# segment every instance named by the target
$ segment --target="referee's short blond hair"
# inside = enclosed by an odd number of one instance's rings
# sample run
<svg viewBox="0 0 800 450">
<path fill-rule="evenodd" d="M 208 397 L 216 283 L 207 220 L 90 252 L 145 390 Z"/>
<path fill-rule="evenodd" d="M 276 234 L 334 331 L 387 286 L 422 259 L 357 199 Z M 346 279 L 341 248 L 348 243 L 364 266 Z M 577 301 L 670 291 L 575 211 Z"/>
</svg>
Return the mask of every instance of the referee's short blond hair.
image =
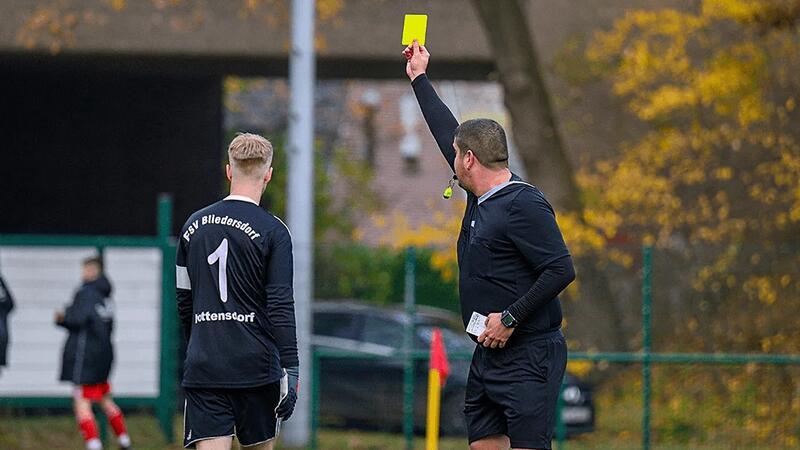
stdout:
<svg viewBox="0 0 800 450">
<path fill-rule="evenodd" d="M 262 177 L 267 170 L 271 167 L 273 156 L 273 148 L 271 143 L 265 138 L 259 135 L 248 133 L 239 133 L 231 142 L 228 148 L 229 163 L 233 172 L 248 177 Z"/>
</svg>

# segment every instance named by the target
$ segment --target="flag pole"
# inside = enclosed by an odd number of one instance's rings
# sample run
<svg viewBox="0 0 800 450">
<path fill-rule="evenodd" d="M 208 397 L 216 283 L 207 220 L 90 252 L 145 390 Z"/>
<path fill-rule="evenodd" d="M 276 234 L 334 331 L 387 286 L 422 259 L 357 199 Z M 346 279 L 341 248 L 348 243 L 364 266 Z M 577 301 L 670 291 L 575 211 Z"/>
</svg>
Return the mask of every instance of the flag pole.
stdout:
<svg viewBox="0 0 800 450">
<path fill-rule="evenodd" d="M 426 437 L 426 450 L 438 450 L 439 430 L 441 391 L 441 383 L 440 374 L 438 369 L 431 368 L 429 371 L 428 394 L 427 416 Z"/>
<path fill-rule="evenodd" d="M 429 373 L 426 430 L 426 450 L 438 450 L 440 422 L 441 402 L 441 390 L 449 374 L 449 364 L 447 358 L 446 350 L 440 329 L 434 328 L 431 335 Z"/>
</svg>

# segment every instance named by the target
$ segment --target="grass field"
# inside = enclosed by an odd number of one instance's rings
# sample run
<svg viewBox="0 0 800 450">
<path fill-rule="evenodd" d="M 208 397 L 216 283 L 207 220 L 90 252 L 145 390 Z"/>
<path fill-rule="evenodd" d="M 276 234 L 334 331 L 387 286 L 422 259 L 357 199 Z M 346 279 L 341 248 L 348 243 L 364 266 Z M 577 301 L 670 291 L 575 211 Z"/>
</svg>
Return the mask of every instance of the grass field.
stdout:
<svg viewBox="0 0 800 450">
<path fill-rule="evenodd" d="M 53 449 L 83 449 L 83 444 L 73 418 L 68 415 L 14 418 L 7 416 L 0 416 L 0 449 L 28 450 Z M 363 450 L 394 449 L 403 448 L 403 436 L 384 433 L 340 430 L 322 430 L 319 437 L 321 449 L 346 449 Z M 127 417 L 128 428 L 136 450 L 177 450 L 182 448 L 179 444 L 181 438 L 182 426 L 180 418 L 176 418 L 176 429 L 175 444 L 167 446 L 153 416 L 143 414 L 132 414 Z M 447 438 L 442 443 L 441 450 L 460 449 L 465 448 L 465 440 L 460 438 Z M 416 447 L 422 449 L 424 445 L 423 439 L 418 437 Z M 112 445 L 105 448 L 116 448 Z"/>
<path fill-rule="evenodd" d="M 26 450 L 31 449 L 82 449 L 83 445 L 72 417 L 68 415 L 33 417 L 14 417 L 0 414 L 0 449 Z M 562 448 L 572 450 L 604 449 L 631 450 L 640 448 L 639 434 L 630 432 L 630 427 L 635 426 L 633 415 L 622 413 L 615 415 L 606 415 L 607 419 L 602 421 L 597 432 L 567 441 Z M 404 448 L 402 435 L 385 433 L 327 429 L 321 431 L 319 436 L 320 448 L 326 450 L 392 450 Z M 136 449 L 177 450 L 181 448 L 178 444 L 166 445 L 153 417 L 145 414 L 130 414 L 128 418 L 128 427 Z M 709 450 L 725 450 L 745 447 L 739 446 L 732 442 L 718 442 L 711 444 L 653 444 L 653 450 L 682 450 L 686 449 Z M 439 445 L 441 450 L 467 449 L 466 438 L 444 438 Z M 176 417 L 176 442 L 180 441 L 181 426 L 180 417 Z M 418 436 L 415 448 L 424 449 L 424 440 Z M 772 449 L 771 447 L 749 446 L 745 448 Z"/>
</svg>

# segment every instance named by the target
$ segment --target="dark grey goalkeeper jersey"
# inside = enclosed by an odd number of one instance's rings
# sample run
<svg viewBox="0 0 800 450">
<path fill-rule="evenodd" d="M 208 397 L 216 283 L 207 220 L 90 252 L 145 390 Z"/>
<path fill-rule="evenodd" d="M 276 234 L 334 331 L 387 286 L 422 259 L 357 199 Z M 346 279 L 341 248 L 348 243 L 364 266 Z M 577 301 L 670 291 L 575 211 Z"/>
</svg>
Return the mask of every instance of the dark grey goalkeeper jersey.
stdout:
<svg viewBox="0 0 800 450">
<path fill-rule="evenodd" d="M 177 300 L 180 319 L 188 339 L 182 386 L 187 387 L 224 388 L 256 387 L 278 381 L 282 375 L 281 367 L 298 367 L 293 292 L 293 264 L 291 236 L 284 223 L 246 197 L 231 196 L 194 213 L 182 227 L 177 250 L 176 269 Z"/>
</svg>

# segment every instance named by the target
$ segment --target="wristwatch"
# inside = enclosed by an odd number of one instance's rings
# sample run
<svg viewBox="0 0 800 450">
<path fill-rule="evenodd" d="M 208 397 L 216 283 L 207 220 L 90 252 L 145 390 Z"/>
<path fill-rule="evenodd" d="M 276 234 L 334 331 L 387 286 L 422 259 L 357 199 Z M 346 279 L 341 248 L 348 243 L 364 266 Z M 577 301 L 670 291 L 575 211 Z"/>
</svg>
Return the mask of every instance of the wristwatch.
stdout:
<svg viewBox="0 0 800 450">
<path fill-rule="evenodd" d="M 517 326 L 518 325 L 518 321 L 514 318 L 508 310 L 506 310 L 502 312 L 501 317 L 501 322 L 505 327 L 509 328 L 513 328 Z"/>
</svg>

